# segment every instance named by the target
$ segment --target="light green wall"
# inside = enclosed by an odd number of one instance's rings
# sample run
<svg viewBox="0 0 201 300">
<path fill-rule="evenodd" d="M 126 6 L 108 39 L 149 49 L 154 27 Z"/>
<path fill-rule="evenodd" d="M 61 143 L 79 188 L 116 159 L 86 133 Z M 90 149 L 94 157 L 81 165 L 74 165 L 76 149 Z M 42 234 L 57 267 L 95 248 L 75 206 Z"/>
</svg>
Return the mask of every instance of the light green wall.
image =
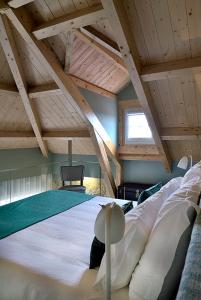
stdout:
<svg viewBox="0 0 201 300">
<path fill-rule="evenodd" d="M 137 96 L 135 91 L 131 82 L 117 95 L 117 99 L 120 101 L 132 99 L 137 99 Z"/>
<path fill-rule="evenodd" d="M 39 148 L 34 148 L 32 149 L 18 149 L 0 150 L 0 170 L 7 169 L 24 168 L 46 163 L 52 161 L 52 156 L 50 152 L 48 159 L 43 156 Z"/>
<path fill-rule="evenodd" d="M 117 146 L 117 129 L 118 121 L 117 102 L 114 100 L 112 100 L 84 89 L 80 89 L 82 94 L 86 99 L 92 108 L 101 123 L 111 138 L 113 143 Z"/>
</svg>

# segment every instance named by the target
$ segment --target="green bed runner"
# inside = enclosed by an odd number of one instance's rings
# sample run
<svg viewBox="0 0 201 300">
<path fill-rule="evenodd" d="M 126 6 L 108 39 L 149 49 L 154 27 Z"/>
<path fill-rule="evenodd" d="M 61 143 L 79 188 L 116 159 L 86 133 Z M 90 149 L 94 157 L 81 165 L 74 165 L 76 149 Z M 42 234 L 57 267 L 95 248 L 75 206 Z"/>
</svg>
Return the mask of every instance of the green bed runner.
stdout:
<svg viewBox="0 0 201 300">
<path fill-rule="evenodd" d="M 1 239 L 27 227 L 67 210 L 86 201 L 90 200 L 93 196 L 85 194 L 60 190 L 51 190 L 53 191 L 44 192 L 6 205 L 0 207 L 0 239 Z"/>
</svg>

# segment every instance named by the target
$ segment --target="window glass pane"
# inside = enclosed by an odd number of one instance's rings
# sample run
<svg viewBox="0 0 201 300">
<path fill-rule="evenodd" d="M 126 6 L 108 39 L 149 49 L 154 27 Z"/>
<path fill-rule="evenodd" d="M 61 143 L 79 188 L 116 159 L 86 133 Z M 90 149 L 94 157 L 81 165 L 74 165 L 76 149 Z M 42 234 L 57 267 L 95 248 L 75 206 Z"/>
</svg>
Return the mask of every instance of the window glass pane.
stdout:
<svg viewBox="0 0 201 300">
<path fill-rule="evenodd" d="M 152 134 L 150 129 L 145 115 L 143 114 L 145 113 L 128 113 L 127 117 L 128 125 L 128 134 L 127 138 L 129 139 L 136 138 L 152 138 Z"/>
</svg>

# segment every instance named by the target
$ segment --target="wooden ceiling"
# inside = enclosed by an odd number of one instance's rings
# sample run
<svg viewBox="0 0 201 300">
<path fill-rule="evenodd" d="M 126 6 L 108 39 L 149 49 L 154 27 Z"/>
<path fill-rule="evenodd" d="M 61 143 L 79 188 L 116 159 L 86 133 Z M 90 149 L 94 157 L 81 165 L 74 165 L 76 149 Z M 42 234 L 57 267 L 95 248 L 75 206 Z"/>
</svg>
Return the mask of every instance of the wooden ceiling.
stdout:
<svg viewBox="0 0 201 300">
<path fill-rule="evenodd" d="M 201 159 L 201 24 L 201 2 L 197 0 L 165 0 L 161 1 L 131 0 L 122 1 L 118 0 L 37 0 L 33 1 L 23 0 L 7 1 L 11 8 L 25 4 L 22 8 L 13 8 L 14 13 L 16 13 L 34 36 L 55 53 L 58 63 L 75 84 L 108 96 L 111 101 L 115 101 L 115 95 L 131 80 L 135 89 L 140 103 L 146 114 L 154 136 L 157 151 L 154 155 L 154 159 L 161 159 L 168 170 L 172 159 L 178 159 L 185 154 L 192 154 L 194 159 Z M 92 120 L 86 111 L 82 114 L 70 97 L 65 94 L 53 75 L 46 65 L 46 61 L 41 59 L 31 43 L 27 40 L 16 26 L 14 14 L 3 11 L 15 26 L 11 25 L 15 43 L 17 47 L 26 84 L 23 92 L 27 92 L 26 102 L 30 98 L 37 126 L 34 130 L 37 140 L 29 134 L 33 126 L 21 100 L 14 79 L 3 50 L 0 45 L 0 104 L 2 108 L 0 112 L 0 132 L 27 132 L 28 138 L 15 134 L 9 139 L 0 135 L 1 140 L 0 148 L 35 147 L 46 142 L 46 147 L 51 151 L 58 153 L 67 153 L 66 138 L 73 138 L 74 153 L 93 154 L 95 150 L 90 141 L 89 135 L 84 138 L 79 137 L 79 133 L 71 132 L 67 135 L 65 131 L 89 129 L 89 124 Z M 143 147 L 135 147 L 131 150 L 132 159 L 139 158 L 150 159 L 151 152 L 146 146 L 143 151 Z M 54 138 L 47 135 L 55 131 L 60 131 L 64 141 L 54 134 Z M 5 6 L 4 2 L 0 0 L 0 9 Z M 101 128 L 99 133 L 107 141 Z M 27 12 L 31 17 L 27 25 Z M 128 149 L 123 154 L 125 160 L 128 153 Z M 72 95 L 77 97 L 77 92 Z"/>
</svg>

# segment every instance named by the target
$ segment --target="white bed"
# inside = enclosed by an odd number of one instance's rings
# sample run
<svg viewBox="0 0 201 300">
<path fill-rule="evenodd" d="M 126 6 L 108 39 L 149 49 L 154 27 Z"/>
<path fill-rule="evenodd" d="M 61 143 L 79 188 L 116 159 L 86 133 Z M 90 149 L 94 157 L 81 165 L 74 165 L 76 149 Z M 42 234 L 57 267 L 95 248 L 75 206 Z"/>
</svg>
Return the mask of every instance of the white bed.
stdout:
<svg viewBox="0 0 201 300">
<path fill-rule="evenodd" d="M 99 203 L 106 203 L 115 200 L 98 196 L 73 208 L 18 232 L 0 240 L 0 300 L 75 300 L 96 298 L 91 289 L 96 276 L 96 270 L 88 270 L 91 244 L 94 237 L 94 224 L 96 216 L 100 209 Z M 113 299 L 118 300 L 128 300 L 128 289 L 124 288 L 113 295 Z"/>
</svg>

